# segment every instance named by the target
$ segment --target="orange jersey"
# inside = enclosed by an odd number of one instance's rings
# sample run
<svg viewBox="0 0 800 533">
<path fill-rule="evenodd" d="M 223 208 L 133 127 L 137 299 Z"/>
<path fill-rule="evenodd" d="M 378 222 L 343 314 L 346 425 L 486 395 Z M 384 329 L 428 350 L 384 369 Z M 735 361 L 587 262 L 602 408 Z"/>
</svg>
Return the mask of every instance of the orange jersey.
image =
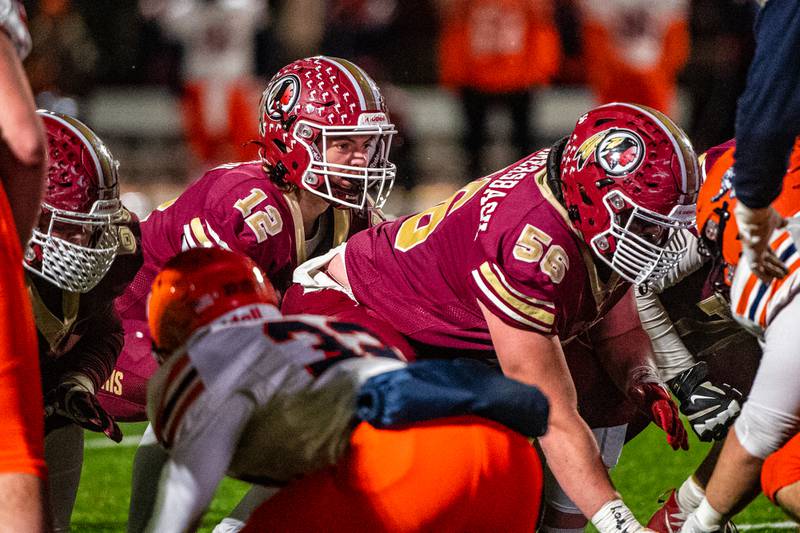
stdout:
<svg viewBox="0 0 800 533">
<path fill-rule="evenodd" d="M 22 254 L 12 213 L 4 189 L 0 185 L 0 259 L 4 265 L 0 272 L 0 410 L 3 414 L 2 429 L 3 438 L 0 444 L 0 473 L 29 473 L 44 478 L 45 466 L 43 456 L 43 403 L 40 383 L 36 333 L 31 307 L 25 287 L 22 266 Z"/>
</svg>

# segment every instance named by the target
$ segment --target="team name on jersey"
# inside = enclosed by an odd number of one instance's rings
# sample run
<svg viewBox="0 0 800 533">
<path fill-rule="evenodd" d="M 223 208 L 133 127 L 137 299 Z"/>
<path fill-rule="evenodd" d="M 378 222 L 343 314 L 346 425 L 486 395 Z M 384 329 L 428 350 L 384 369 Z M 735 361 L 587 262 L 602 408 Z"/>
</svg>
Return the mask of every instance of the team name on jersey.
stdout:
<svg viewBox="0 0 800 533">
<path fill-rule="evenodd" d="M 506 169 L 493 177 L 482 193 L 480 199 L 481 209 L 477 233 L 486 231 L 492 216 L 499 204 L 520 181 L 526 177 L 536 173 L 544 168 L 550 150 L 542 150 L 519 164 Z"/>
</svg>

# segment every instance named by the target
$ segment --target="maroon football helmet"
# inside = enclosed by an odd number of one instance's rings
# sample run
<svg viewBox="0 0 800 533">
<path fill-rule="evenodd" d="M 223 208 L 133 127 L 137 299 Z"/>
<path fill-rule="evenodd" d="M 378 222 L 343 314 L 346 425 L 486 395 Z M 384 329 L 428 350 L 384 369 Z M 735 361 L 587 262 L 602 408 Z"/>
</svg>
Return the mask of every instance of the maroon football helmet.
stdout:
<svg viewBox="0 0 800 533">
<path fill-rule="evenodd" d="M 396 133 L 395 126 L 389 120 L 383 98 L 377 85 L 361 68 L 346 60 L 322 56 L 296 60 L 280 70 L 270 81 L 261 98 L 259 131 L 263 145 L 261 157 L 276 175 L 341 207 L 362 209 L 370 204 L 377 208 L 382 207 L 391 190 L 396 174 L 396 167 L 388 159 L 392 136 Z M 366 167 L 330 163 L 326 157 L 327 148 L 332 139 L 352 136 L 375 136 L 375 151 Z M 342 185 L 342 180 L 346 180 L 347 186 Z"/>
<path fill-rule="evenodd" d="M 686 251 L 674 238 L 679 228 L 693 228 L 696 198 L 699 186 L 699 174 L 696 155 L 685 133 L 670 119 L 660 112 L 641 105 L 622 103 L 611 103 L 594 109 L 580 117 L 564 149 L 560 164 L 564 201 L 573 224 L 598 257 L 625 279 L 638 285 L 661 279 Z"/>
<path fill-rule="evenodd" d="M 45 192 L 38 226 L 34 230 L 25 255 L 24 267 L 64 290 L 83 293 L 89 291 L 103 278 L 114 260 L 118 245 L 118 232 L 113 223 L 123 214 L 119 196 L 117 172 L 118 163 L 102 141 L 86 125 L 74 118 L 63 114 L 40 110 L 38 112 L 44 123 L 48 145 L 48 166 Z"/>
</svg>

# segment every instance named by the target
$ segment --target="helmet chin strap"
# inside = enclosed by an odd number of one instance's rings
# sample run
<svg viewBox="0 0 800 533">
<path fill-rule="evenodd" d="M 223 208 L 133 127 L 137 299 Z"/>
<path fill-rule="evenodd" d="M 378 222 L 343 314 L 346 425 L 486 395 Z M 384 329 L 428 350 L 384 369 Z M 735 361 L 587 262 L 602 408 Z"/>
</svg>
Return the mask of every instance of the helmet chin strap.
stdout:
<svg viewBox="0 0 800 533">
<path fill-rule="evenodd" d="M 546 182 L 552 193 L 559 202 L 566 207 L 564 202 L 560 169 L 560 163 L 562 155 L 570 136 L 564 136 L 551 146 L 546 165 L 547 171 Z"/>
</svg>

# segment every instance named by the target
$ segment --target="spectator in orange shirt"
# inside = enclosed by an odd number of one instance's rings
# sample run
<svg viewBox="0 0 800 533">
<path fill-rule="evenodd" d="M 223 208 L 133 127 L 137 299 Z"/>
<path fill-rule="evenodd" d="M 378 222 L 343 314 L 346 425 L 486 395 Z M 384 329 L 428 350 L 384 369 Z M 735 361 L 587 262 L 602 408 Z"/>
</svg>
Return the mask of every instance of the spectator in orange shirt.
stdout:
<svg viewBox="0 0 800 533">
<path fill-rule="evenodd" d="M 583 22 L 583 49 L 589 84 L 600 104 L 616 101 L 627 101 L 649 106 L 670 115 L 675 92 L 677 74 L 687 62 L 689 51 L 688 6 L 686 0 L 665 0 L 657 2 L 650 0 L 582 0 L 580 6 Z"/>
<path fill-rule="evenodd" d="M 532 149 L 529 118 L 531 113 L 532 97 L 531 88 L 548 84 L 557 70 L 560 54 L 559 36 L 553 22 L 553 4 L 547 0 L 452 0 L 445 6 L 439 49 L 440 80 L 443 85 L 458 92 L 467 122 L 463 144 L 468 160 L 467 176 L 482 175 L 482 150 L 487 143 L 486 126 L 487 113 L 491 105 L 501 105 L 509 110 L 513 126 L 512 141 L 517 157 L 522 157 Z"/>
</svg>

